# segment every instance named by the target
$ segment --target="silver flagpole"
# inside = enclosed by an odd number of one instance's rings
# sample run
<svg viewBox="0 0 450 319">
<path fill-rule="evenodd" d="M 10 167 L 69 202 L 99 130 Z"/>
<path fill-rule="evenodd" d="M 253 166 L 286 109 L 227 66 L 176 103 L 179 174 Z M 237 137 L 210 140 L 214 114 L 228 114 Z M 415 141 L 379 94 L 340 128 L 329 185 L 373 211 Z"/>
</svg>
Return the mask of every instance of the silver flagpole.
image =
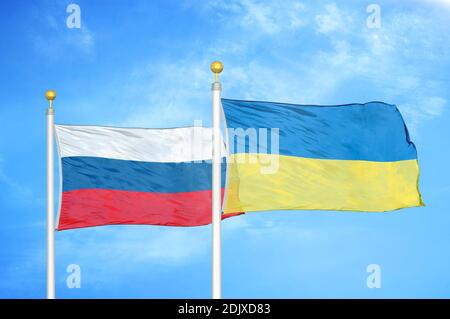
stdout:
<svg viewBox="0 0 450 319">
<path fill-rule="evenodd" d="M 221 195 L 221 136 L 220 132 L 221 98 L 221 84 L 219 81 L 219 74 L 223 69 L 222 62 L 216 61 L 211 64 L 211 71 L 215 74 L 215 81 L 212 85 L 213 101 L 213 146 L 212 181 L 212 299 L 222 299 L 221 271 Z"/>
<path fill-rule="evenodd" d="M 49 101 L 49 106 L 46 111 L 47 125 L 47 299 L 55 299 L 55 268 L 54 245 L 54 110 L 52 106 L 53 101 L 56 97 L 56 92 L 52 90 L 48 90 L 45 95 L 47 100 Z"/>
</svg>

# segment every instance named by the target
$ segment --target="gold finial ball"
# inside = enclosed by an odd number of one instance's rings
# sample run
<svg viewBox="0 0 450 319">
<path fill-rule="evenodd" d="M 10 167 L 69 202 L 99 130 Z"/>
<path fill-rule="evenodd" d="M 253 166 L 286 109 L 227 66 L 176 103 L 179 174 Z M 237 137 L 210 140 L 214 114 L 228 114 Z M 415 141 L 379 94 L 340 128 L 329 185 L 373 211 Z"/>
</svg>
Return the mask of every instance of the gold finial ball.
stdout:
<svg viewBox="0 0 450 319">
<path fill-rule="evenodd" d="M 56 91 L 52 90 L 47 90 L 45 94 L 46 99 L 50 101 L 53 101 L 56 97 Z"/>
<path fill-rule="evenodd" d="M 222 72 L 223 70 L 223 64 L 219 61 L 214 61 L 213 63 L 212 61 L 211 67 L 211 71 L 216 74 L 218 74 Z"/>
</svg>

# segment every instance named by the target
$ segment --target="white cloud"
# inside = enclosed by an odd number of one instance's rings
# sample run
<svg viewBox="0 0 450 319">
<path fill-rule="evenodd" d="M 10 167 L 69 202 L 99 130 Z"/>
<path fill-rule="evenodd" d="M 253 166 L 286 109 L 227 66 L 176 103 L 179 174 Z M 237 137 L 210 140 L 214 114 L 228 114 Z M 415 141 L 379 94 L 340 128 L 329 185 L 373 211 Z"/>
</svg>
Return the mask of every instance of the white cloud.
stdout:
<svg viewBox="0 0 450 319">
<path fill-rule="evenodd" d="M 410 121 L 409 126 L 410 130 L 415 133 L 417 129 L 418 124 L 425 120 L 429 120 L 435 117 L 442 115 L 444 111 L 448 104 L 447 100 L 441 97 L 429 96 L 420 96 L 415 99 L 409 101 L 400 106 L 404 116 Z"/>
<path fill-rule="evenodd" d="M 424 108 L 425 108 L 424 112 L 428 113 L 431 116 L 438 116 L 442 114 L 447 104 L 447 102 L 444 98 L 438 97 L 426 97 L 423 102 Z"/>
<path fill-rule="evenodd" d="M 5 186 L 4 196 L 8 196 L 11 201 L 13 200 L 17 203 L 26 204 L 36 204 L 40 206 L 44 206 L 44 199 L 37 197 L 35 193 L 32 188 L 25 184 L 8 175 L 5 171 L 3 164 L 5 162 L 3 157 L 0 154 L 0 184 Z"/>
<path fill-rule="evenodd" d="M 71 50 L 75 49 L 79 52 L 86 54 L 90 54 L 93 52 L 95 45 L 95 38 L 93 33 L 88 27 L 84 26 L 80 29 L 69 29 L 65 30 L 63 25 L 58 27 L 61 29 L 53 28 L 53 31 L 48 34 L 38 34 L 33 37 L 33 44 L 36 51 L 42 54 L 52 56 L 62 56 L 66 50 Z"/>
<path fill-rule="evenodd" d="M 39 33 L 34 29 L 30 29 L 29 33 L 31 37 L 32 44 L 35 51 L 41 54 L 53 57 L 65 56 L 69 52 L 75 51 L 86 55 L 92 54 L 95 48 L 95 36 L 93 32 L 82 18 L 81 28 L 75 28 L 71 29 L 66 26 L 66 16 L 62 16 L 58 13 L 66 13 L 64 4 L 54 3 L 48 3 L 46 6 L 36 7 L 34 17 L 35 21 L 30 21 L 31 24 L 36 23 L 40 23 Z"/>
<path fill-rule="evenodd" d="M 318 27 L 317 32 L 326 34 L 334 32 L 344 32 L 349 28 L 347 28 L 351 21 L 352 20 L 350 16 L 345 14 L 334 4 L 327 4 L 324 8 L 326 12 L 316 15 L 315 19 Z"/>
<path fill-rule="evenodd" d="M 187 57 L 176 62 L 162 61 L 158 63 L 152 62 L 147 64 L 132 71 L 124 89 L 127 93 L 129 114 L 120 124 L 126 126 L 151 127 L 160 127 L 162 122 L 164 127 L 171 127 L 193 125 L 195 120 L 203 120 L 206 125 L 210 119 L 205 116 L 205 108 L 207 111 L 211 103 L 210 88 L 214 76 L 209 69 L 209 63 L 206 59 L 196 60 Z"/>
<path fill-rule="evenodd" d="M 248 0 L 244 0 L 240 2 L 244 8 L 245 12 L 244 16 L 242 18 L 243 25 L 253 28 L 258 28 L 264 32 L 270 34 L 277 33 L 285 29 L 295 29 L 304 25 L 300 17 L 304 6 L 300 3 L 295 1 L 283 1 L 259 2 Z"/>
<path fill-rule="evenodd" d="M 449 59 L 443 54 L 450 49 L 450 45 L 445 39 L 445 34 L 435 22 L 432 16 L 424 15 L 417 11 L 386 11 L 383 15 L 383 26 L 379 29 L 369 29 L 360 23 L 365 20 L 358 18 L 358 13 L 351 13 L 347 9 L 346 14 L 334 5 L 328 5 L 327 14 L 319 14 L 316 18 L 318 32 L 327 35 L 334 49 L 320 52 L 314 63 L 309 63 L 311 72 L 315 72 L 321 80 L 323 91 L 332 93 L 337 90 L 348 81 L 353 82 L 361 80 L 366 82 L 367 95 L 371 96 L 377 92 L 378 96 L 377 100 L 382 99 L 389 103 L 397 103 L 404 114 L 409 126 L 415 131 L 420 123 L 442 114 L 446 104 L 446 94 L 445 85 L 438 79 L 433 79 L 425 65 L 449 64 Z"/>
<path fill-rule="evenodd" d="M 210 2 L 206 5 L 209 10 L 219 10 L 219 16 L 227 15 L 227 19 L 229 19 L 228 15 L 232 15 L 233 24 L 238 24 L 255 33 L 274 34 L 287 30 L 295 30 L 306 25 L 303 19 L 304 11 L 304 6 L 301 2 L 293 0 L 258 1 L 252 0 L 234 0 L 232 1 L 216 1 Z"/>
<path fill-rule="evenodd" d="M 424 3 L 438 5 L 448 8 L 450 8 L 450 0 L 419 0 L 419 1 Z"/>
</svg>

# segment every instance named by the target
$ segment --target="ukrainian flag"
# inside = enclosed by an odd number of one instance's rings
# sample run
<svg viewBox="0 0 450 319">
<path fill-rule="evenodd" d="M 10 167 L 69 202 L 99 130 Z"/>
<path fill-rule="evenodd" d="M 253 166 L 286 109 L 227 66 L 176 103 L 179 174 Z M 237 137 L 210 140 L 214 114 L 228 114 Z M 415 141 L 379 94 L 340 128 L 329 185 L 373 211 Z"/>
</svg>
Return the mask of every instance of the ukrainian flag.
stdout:
<svg viewBox="0 0 450 319">
<path fill-rule="evenodd" d="M 418 188 L 419 169 L 415 145 L 411 142 L 408 131 L 397 106 L 379 102 L 330 106 L 304 105 L 222 99 L 227 128 L 230 152 L 227 177 L 227 198 L 224 207 L 224 213 L 276 210 L 333 210 L 379 212 L 424 205 Z"/>
</svg>

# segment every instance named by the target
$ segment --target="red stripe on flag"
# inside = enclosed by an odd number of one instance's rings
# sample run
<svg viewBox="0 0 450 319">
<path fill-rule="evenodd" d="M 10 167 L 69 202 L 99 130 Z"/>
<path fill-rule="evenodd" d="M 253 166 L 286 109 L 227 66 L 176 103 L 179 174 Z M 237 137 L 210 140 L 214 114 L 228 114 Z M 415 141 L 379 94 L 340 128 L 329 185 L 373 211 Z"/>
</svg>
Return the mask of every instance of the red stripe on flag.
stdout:
<svg viewBox="0 0 450 319">
<path fill-rule="evenodd" d="M 156 193 L 98 189 L 83 189 L 64 192 L 63 191 L 59 221 L 57 229 L 60 230 L 107 225 L 129 224 L 144 225 L 189 226 L 197 226 L 211 224 L 211 190 L 180 193 Z M 240 214 L 227 214 L 222 217 L 223 219 Z"/>
</svg>

